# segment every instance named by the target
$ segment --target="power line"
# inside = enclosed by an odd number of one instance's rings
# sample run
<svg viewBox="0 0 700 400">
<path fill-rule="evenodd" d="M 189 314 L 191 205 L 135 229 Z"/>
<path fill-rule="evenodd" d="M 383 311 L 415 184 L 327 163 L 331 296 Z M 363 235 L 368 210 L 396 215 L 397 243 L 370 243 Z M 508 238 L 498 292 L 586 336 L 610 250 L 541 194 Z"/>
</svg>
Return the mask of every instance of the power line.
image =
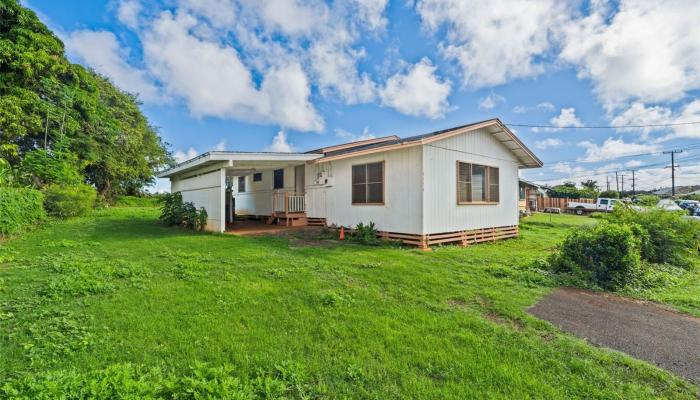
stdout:
<svg viewBox="0 0 700 400">
<path fill-rule="evenodd" d="M 680 150 L 694 150 L 700 148 L 700 143 L 694 143 L 683 147 L 663 148 L 657 151 L 651 152 L 631 154 L 610 157 L 605 160 L 582 160 L 578 159 L 570 160 L 544 161 L 545 164 L 570 163 L 568 162 L 585 163 L 596 163 L 600 162 L 625 158 L 662 154 L 667 151 L 679 149 Z M 549 168 L 554 167 L 553 165 L 546 165 L 542 168 Z"/>
<path fill-rule="evenodd" d="M 591 171 L 587 173 L 582 173 L 577 175 L 573 175 L 554 178 L 546 179 L 532 179 L 539 182 L 549 182 L 551 181 L 572 179 L 588 177 L 602 176 L 609 173 L 616 173 L 622 171 L 627 171 L 631 169 L 627 169 L 615 168 L 617 169 L 601 170 Z M 633 167 L 638 171 L 641 170 L 652 169 L 656 167 L 664 166 L 667 162 L 661 162 L 657 163 L 653 163 Z M 694 156 L 686 157 L 676 161 L 694 161 L 700 159 L 700 155 L 695 155 Z"/>
<path fill-rule="evenodd" d="M 692 125 L 700 125 L 700 121 L 694 121 L 692 122 L 671 123 L 663 124 L 654 124 L 632 125 L 613 125 L 607 126 L 599 125 L 585 126 L 587 125 L 579 126 L 566 126 L 544 125 L 523 124 L 503 123 L 508 126 L 519 127 L 540 128 L 563 129 L 617 129 L 640 128 L 666 127 Z"/>
</svg>

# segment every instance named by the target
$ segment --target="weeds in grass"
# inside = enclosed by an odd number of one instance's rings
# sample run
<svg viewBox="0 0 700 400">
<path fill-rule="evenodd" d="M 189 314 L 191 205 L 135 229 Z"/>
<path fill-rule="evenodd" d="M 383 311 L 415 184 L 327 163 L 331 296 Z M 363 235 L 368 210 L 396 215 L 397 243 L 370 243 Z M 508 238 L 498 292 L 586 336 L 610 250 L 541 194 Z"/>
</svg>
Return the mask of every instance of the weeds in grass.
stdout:
<svg viewBox="0 0 700 400">
<path fill-rule="evenodd" d="M 66 394 L 80 394 L 80 398 L 96 399 L 175 399 L 315 399 L 323 396 L 327 390 L 311 383 L 302 365 L 294 363 L 286 363 L 276 367 L 272 374 L 261 370 L 251 376 L 244 375 L 231 365 L 212 367 L 205 364 L 197 364 L 186 373 L 182 374 L 161 368 L 148 368 L 131 364 L 115 364 L 106 368 L 83 373 L 75 371 L 48 372 L 37 374 L 29 374 L 9 381 L 0 388 L 0 394 L 9 399 L 35 399 L 66 398 Z"/>
</svg>

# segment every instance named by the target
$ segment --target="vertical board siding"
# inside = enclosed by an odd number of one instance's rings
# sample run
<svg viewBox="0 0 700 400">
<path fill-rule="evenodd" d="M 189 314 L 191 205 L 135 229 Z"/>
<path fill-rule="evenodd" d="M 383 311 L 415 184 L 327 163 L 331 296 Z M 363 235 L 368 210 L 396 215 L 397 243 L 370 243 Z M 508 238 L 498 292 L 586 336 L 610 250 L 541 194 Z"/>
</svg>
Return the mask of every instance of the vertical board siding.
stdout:
<svg viewBox="0 0 700 400">
<path fill-rule="evenodd" d="M 237 193 L 237 185 L 234 184 L 233 193 L 235 200 L 235 211 L 236 215 L 257 215 L 268 216 L 272 214 L 273 180 L 273 170 L 268 170 L 264 171 L 258 171 L 262 173 L 262 181 L 256 182 L 253 181 L 253 175 L 246 176 L 246 191 L 243 193 Z M 277 190 L 282 191 L 295 191 L 295 166 L 284 167 L 284 188 Z M 236 182 L 237 177 L 234 177 L 234 182 Z"/>
<path fill-rule="evenodd" d="M 423 207 L 423 234 L 429 234 L 505 226 L 518 225 L 518 208 L 519 186 L 517 160 L 513 154 L 486 130 L 479 130 L 474 132 L 459 135 L 441 140 L 422 146 L 425 184 Z M 498 204 L 475 204 L 457 205 L 457 161 L 499 167 L 499 180 L 500 200 Z"/>
<path fill-rule="evenodd" d="M 223 197 L 221 193 L 224 189 L 221 185 L 222 170 L 216 170 L 199 176 L 184 178 L 171 179 L 171 192 L 181 192 L 184 202 L 193 202 L 197 208 L 204 207 L 208 215 L 206 231 L 222 231 L 224 224 L 222 211 L 224 207 L 222 203 Z"/>
<path fill-rule="evenodd" d="M 405 149 L 367 155 L 317 164 L 307 165 L 306 173 L 307 205 L 307 216 L 314 218 L 325 218 L 329 225 L 353 227 L 360 223 L 375 222 L 378 230 L 403 233 L 420 233 L 422 229 L 421 215 L 422 211 L 422 152 L 419 145 Z M 371 163 L 384 161 L 384 205 L 352 205 L 351 178 L 352 165 Z M 318 185 L 314 182 L 318 173 L 322 169 L 328 172 L 330 182 L 326 185 Z"/>
</svg>

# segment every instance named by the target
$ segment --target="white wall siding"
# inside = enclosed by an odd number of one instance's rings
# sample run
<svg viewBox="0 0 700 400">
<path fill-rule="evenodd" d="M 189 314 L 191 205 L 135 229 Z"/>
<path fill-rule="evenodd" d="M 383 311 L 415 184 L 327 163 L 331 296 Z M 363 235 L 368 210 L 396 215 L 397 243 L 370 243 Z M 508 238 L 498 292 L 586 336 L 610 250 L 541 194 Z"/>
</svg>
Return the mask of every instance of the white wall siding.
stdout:
<svg viewBox="0 0 700 400">
<path fill-rule="evenodd" d="M 306 171 L 306 181 L 308 212 L 308 217 L 324 217 L 331 224 L 353 227 L 361 222 L 365 223 L 374 222 L 379 230 L 400 233 L 420 233 L 422 228 L 421 214 L 422 206 L 422 152 L 419 145 L 405 149 L 354 157 L 324 163 L 308 165 Z M 385 174 L 384 205 L 352 205 L 351 171 L 353 165 L 369 163 L 384 161 Z M 326 185 L 316 185 L 314 182 L 321 169 L 326 171 L 330 182 Z"/>
<path fill-rule="evenodd" d="M 451 137 L 422 146 L 425 186 L 423 208 L 424 219 L 423 234 L 429 234 L 518 224 L 518 166 L 516 157 L 490 134 L 485 129 Z M 479 204 L 457 205 L 456 167 L 458 161 L 499 167 L 500 193 L 500 200 L 498 204 Z"/>
<path fill-rule="evenodd" d="M 246 176 L 246 191 L 243 193 L 238 193 L 238 177 L 233 177 L 233 190 L 235 201 L 235 211 L 236 215 L 249 215 L 268 216 L 272 214 L 273 175 L 273 170 L 262 171 L 262 181 L 258 182 L 253 182 L 253 175 Z M 295 167 L 284 167 L 284 186 L 283 191 L 294 191 L 295 187 Z"/>
<path fill-rule="evenodd" d="M 225 171 L 222 169 L 218 169 L 201 175 L 185 178 L 177 178 L 171 180 L 171 192 L 181 192 L 184 202 L 193 202 L 197 208 L 204 207 L 208 215 L 206 230 L 218 232 L 222 232 L 225 227 L 224 217 L 225 185 Z"/>
</svg>

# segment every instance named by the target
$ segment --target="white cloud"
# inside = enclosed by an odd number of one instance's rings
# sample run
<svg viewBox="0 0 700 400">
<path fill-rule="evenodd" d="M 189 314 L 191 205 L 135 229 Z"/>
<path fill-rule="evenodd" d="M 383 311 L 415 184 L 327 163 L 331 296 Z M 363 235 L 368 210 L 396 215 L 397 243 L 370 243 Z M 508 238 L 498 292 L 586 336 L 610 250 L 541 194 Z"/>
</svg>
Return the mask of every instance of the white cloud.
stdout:
<svg viewBox="0 0 700 400">
<path fill-rule="evenodd" d="M 179 0 L 179 5 L 186 11 L 203 17 L 209 21 L 215 28 L 225 28 L 235 23 L 236 23 L 236 14 L 237 8 L 236 3 L 232 0 Z"/>
<path fill-rule="evenodd" d="M 555 107 L 552 103 L 548 102 L 542 102 L 537 104 L 537 105 L 533 107 L 523 106 L 517 106 L 513 108 L 513 113 L 524 113 L 532 111 L 554 111 Z"/>
<path fill-rule="evenodd" d="M 681 99 L 691 90 L 700 88 L 700 24 L 697 19 L 700 14 L 700 3 L 696 0 L 675 0 L 667 1 L 645 0 L 622 0 L 618 10 L 611 17 L 611 9 L 599 2 L 591 14 L 575 21 L 563 29 L 564 42 L 560 58 L 579 67 L 580 76 L 592 79 L 597 94 L 609 110 L 618 107 L 630 100 L 637 100 L 648 103 Z"/>
<path fill-rule="evenodd" d="M 428 58 L 424 58 L 412 66 L 404 73 L 397 73 L 388 79 L 385 86 L 380 92 L 382 104 L 393 108 L 404 114 L 418 116 L 426 116 L 433 119 L 441 117 L 448 111 L 449 105 L 447 98 L 451 90 L 451 81 L 443 80 L 435 75 L 436 68 Z"/>
<path fill-rule="evenodd" d="M 174 151 L 173 156 L 176 162 L 180 163 L 186 161 L 195 157 L 199 154 L 198 153 L 194 148 L 190 147 L 187 151 L 180 150 Z"/>
<path fill-rule="evenodd" d="M 159 101 L 160 97 L 158 89 L 153 83 L 146 72 L 132 67 L 125 61 L 128 57 L 128 50 L 121 48 L 114 33 L 105 31 L 78 30 L 62 37 L 69 55 L 86 64 L 101 74 L 109 78 L 120 88 L 131 93 L 138 94 L 141 100 L 149 102 Z"/>
<path fill-rule="evenodd" d="M 633 125 L 651 125 L 666 124 L 672 121 L 672 111 L 668 108 L 659 106 L 647 107 L 642 102 L 635 102 L 626 110 L 612 119 L 610 123 L 614 126 Z M 650 132 L 665 128 L 659 127 L 647 127 L 645 128 L 622 128 L 617 131 L 641 131 L 643 134 L 643 138 L 646 138 Z"/>
<path fill-rule="evenodd" d="M 117 7 L 117 17 L 120 22 L 124 24 L 128 27 L 134 29 L 138 27 L 140 14 L 142 11 L 142 6 L 139 0 L 121 0 Z"/>
<path fill-rule="evenodd" d="M 563 145 L 564 143 L 563 141 L 557 138 L 549 138 L 544 140 L 535 142 L 535 146 L 536 148 L 544 150 L 545 149 L 559 147 Z"/>
<path fill-rule="evenodd" d="M 342 138 L 351 142 L 356 141 L 366 140 L 375 138 L 375 136 L 369 132 L 369 127 L 366 126 L 361 133 L 356 134 L 340 128 L 336 129 L 335 132 L 336 136 Z"/>
<path fill-rule="evenodd" d="M 191 31 L 198 23 L 192 15 L 163 12 L 153 23 L 151 29 L 142 35 L 145 59 L 153 74 L 161 80 L 170 94 L 183 98 L 187 103 L 190 110 L 195 116 L 213 116 L 234 118 L 254 122 L 271 122 L 290 128 L 305 131 L 323 129 L 323 120 L 310 101 L 310 84 L 300 65 L 294 62 L 270 68 L 264 73 L 260 90 L 254 85 L 251 71 L 247 69 L 234 48 L 195 36 Z"/>
<path fill-rule="evenodd" d="M 494 108 L 499 102 L 506 102 L 504 97 L 493 92 L 491 92 L 487 97 L 479 99 L 479 108 L 490 110 Z"/>
<path fill-rule="evenodd" d="M 655 144 L 632 143 L 628 143 L 621 139 L 608 138 L 601 145 L 588 141 L 579 142 L 578 146 L 586 149 L 585 155 L 579 159 L 579 161 L 592 162 L 608 160 L 630 155 L 651 153 L 659 151 L 659 146 Z"/>
<path fill-rule="evenodd" d="M 673 120 L 674 123 L 687 123 L 700 121 L 700 99 L 696 99 L 683 106 L 678 115 Z M 665 141 L 680 138 L 700 138 L 700 126 L 696 124 L 694 125 L 681 125 L 673 127 L 673 133 L 659 139 L 661 141 Z"/>
<path fill-rule="evenodd" d="M 367 74 L 358 75 L 357 66 L 357 60 L 363 57 L 363 53 L 353 50 L 345 45 L 327 39 L 316 42 L 309 51 L 312 62 L 312 69 L 318 85 L 323 95 L 327 97 L 335 95 L 349 104 L 363 103 L 373 101 L 376 96 L 376 85 Z"/>
<path fill-rule="evenodd" d="M 226 149 L 226 140 L 222 139 L 215 145 L 210 148 L 210 150 L 215 151 L 225 151 Z"/>
<path fill-rule="evenodd" d="M 279 131 L 273 138 L 272 143 L 266 147 L 265 147 L 264 151 L 273 152 L 286 153 L 290 153 L 295 151 L 295 146 L 289 143 L 286 135 L 284 131 Z"/>
<path fill-rule="evenodd" d="M 370 30 L 376 31 L 385 29 L 387 22 L 386 18 L 384 16 L 384 11 L 389 0 L 353 0 L 358 10 L 358 19 L 367 25 Z"/>
<path fill-rule="evenodd" d="M 444 56 L 448 59 L 457 61 L 462 68 L 464 85 L 472 87 L 494 86 L 514 79 L 539 75 L 544 69 L 544 65 L 537 59 L 547 57 L 553 42 L 554 33 L 558 31 L 561 24 L 568 20 L 572 12 L 572 3 L 553 0 L 530 1 L 524 0 L 501 0 L 485 2 L 478 0 L 419 0 L 416 7 L 425 28 L 431 32 L 437 32 L 442 25 L 447 27 L 446 39 L 441 46 Z"/>
<path fill-rule="evenodd" d="M 584 125 L 581 120 L 577 117 L 575 113 L 575 109 L 573 108 L 562 108 L 559 115 L 551 119 L 550 122 L 553 125 L 560 128 L 571 127 L 583 127 Z"/>
<path fill-rule="evenodd" d="M 694 100 L 682 106 L 676 113 L 671 108 L 660 106 L 647 106 L 640 102 L 635 102 L 627 109 L 613 118 L 610 123 L 615 126 L 625 126 L 658 125 L 638 128 L 619 128 L 618 131 L 625 132 L 640 132 L 642 139 L 647 140 L 652 132 L 665 132 L 665 135 L 655 140 L 661 142 L 681 138 L 700 138 L 700 130 L 698 130 L 697 125 L 681 125 L 671 126 L 668 124 L 680 124 L 700 121 L 700 100 Z"/>
<path fill-rule="evenodd" d="M 630 160 L 625 163 L 625 166 L 631 168 L 635 168 L 640 166 L 644 163 L 638 160 Z"/>
</svg>

